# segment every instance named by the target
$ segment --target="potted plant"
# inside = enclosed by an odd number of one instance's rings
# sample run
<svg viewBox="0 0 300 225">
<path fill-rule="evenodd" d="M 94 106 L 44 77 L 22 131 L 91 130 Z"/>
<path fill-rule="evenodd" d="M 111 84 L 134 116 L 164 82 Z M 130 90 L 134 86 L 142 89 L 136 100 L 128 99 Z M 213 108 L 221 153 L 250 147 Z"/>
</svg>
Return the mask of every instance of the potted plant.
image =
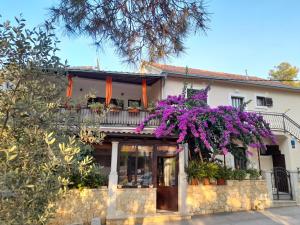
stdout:
<svg viewBox="0 0 300 225">
<path fill-rule="evenodd" d="M 253 180 L 258 180 L 260 176 L 260 174 L 258 170 L 253 168 L 249 169 L 246 170 L 246 171 L 249 176 L 250 179 Z"/>
<path fill-rule="evenodd" d="M 89 108 L 90 108 L 92 112 L 99 114 L 102 114 L 104 110 L 104 106 L 103 104 L 99 102 L 96 102 L 91 104 L 90 103 Z"/>
<path fill-rule="evenodd" d="M 192 161 L 191 160 L 186 168 L 186 171 L 189 184 L 194 185 L 198 185 L 199 183 L 199 172 L 200 162 L 199 162 L 195 160 Z"/>
<path fill-rule="evenodd" d="M 155 110 L 155 103 L 154 102 L 150 102 L 148 105 L 147 110 L 148 112 L 153 113 Z"/>
<path fill-rule="evenodd" d="M 230 179 L 232 171 L 231 168 L 228 168 L 220 165 L 218 168 L 217 173 L 216 171 L 215 177 L 217 181 L 217 185 L 225 185 L 227 180 Z"/>
<path fill-rule="evenodd" d="M 210 179 L 215 177 L 216 174 L 218 169 L 218 165 L 216 163 L 212 162 L 205 162 L 201 164 L 199 171 L 199 177 L 201 178 L 203 185 L 210 185 Z"/>
<path fill-rule="evenodd" d="M 114 112 L 120 112 L 122 109 L 122 107 L 114 104 L 110 104 L 109 107 L 109 111 Z"/>
<path fill-rule="evenodd" d="M 247 174 L 246 170 L 238 169 L 234 170 L 233 170 L 232 174 L 232 178 L 235 180 L 239 180 L 240 181 L 245 180 L 245 179 L 247 175 Z"/>
<path fill-rule="evenodd" d="M 115 99 L 115 104 L 113 103 L 112 102 L 109 106 L 109 110 L 113 112 L 120 112 L 122 110 L 123 102 L 123 101 L 119 99 Z"/>
<path fill-rule="evenodd" d="M 132 113 L 136 113 L 140 112 L 140 107 L 138 102 L 132 102 L 130 107 L 128 107 L 128 112 Z"/>
</svg>

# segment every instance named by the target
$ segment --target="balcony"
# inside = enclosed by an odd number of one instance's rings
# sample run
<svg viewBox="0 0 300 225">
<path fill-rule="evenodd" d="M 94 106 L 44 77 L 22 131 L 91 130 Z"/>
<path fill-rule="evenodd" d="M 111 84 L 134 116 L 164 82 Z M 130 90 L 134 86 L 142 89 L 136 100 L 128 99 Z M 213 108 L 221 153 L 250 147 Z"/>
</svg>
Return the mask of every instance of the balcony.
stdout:
<svg viewBox="0 0 300 225">
<path fill-rule="evenodd" d="M 93 125 L 116 127 L 120 126 L 123 127 L 136 127 L 150 114 L 149 111 L 141 110 L 138 112 L 132 112 L 123 109 L 118 111 L 108 111 L 101 115 L 95 112 L 88 108 L 74 109 L 68 110 L 70 109 L 61 108 L 59 114 L 59 121 L 63 123 L 68 122 L 72 122 L 76 124 Z M 159 125 L 159 120 L 153 120 L 149 122 L 148 127 L 154 127 Z"/>
</svg>

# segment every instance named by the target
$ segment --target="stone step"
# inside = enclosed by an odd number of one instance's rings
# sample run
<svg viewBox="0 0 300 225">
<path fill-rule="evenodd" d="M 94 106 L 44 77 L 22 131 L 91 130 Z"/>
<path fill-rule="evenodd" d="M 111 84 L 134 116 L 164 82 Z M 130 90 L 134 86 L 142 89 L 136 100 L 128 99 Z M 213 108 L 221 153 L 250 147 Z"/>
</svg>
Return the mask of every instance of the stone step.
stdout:
<svg viewBox="0 0 300 225">
<path fill-rule="evenodd" d="M 171 213 L 173 212 L 169 213 L 157 213 L 152 215 L 148 215 L 144 217 L 140 216 L 133 217 L 121 218 L 107 219 L 106 222 L 107 225 L 136 225 L 141 224 L 145 225 L 156 224 L 161 224 L 166 222 L 177 221 L 185 220 L 189 220 L 191 219 L 191 215 L 181 215 L 177 213 Z"/>
<path fill-rule="evenodd" d="M 272 207 L 286 207 L 297 206 L 297 202 L 292 200 L 274 200 L 272 204 Z"/>
</svg>

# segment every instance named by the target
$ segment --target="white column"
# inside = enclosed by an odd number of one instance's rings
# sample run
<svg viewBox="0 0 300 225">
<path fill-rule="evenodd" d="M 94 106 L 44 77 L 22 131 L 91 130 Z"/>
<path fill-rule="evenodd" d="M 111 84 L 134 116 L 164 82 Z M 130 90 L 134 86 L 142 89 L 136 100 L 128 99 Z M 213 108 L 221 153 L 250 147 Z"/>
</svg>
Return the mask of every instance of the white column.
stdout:
<svg viewBox="0 0 300 225">
<path fill-rule="evenodd" d="M 226 154 L 225 159 L 226 163 L 226 167 L 231 168 L 235 169 L 233 168 L 235 168 L 234 157 L 230 152 Z"/>
<path fill-rule="evenodd" d="M 117 170 L 118 154 L 118 146 L 119 142 L 113 140 L 112 145 L 111 165 L 111 170 L 109 175 L 108 194 L 108 203 L 107 214 L 107 218 L 113 218 L 115 214 L 116 210 L 116 199 L 117 195 L 116 190 L 117 192 L 118 176 Z"/>
<path fill-rule="evenodd" d="M 185 172 L 185 151 L 188 151 L 188 145 L 186 144 L 181 147 L 185 148 L 179 153 L 179 165 L 178 184 L 178 203 L 179 211 L 181 215 L 185 215 L 188 213 L 186 201 L 187 199 L 187 186 L 188 188 L 187 181 L 187 176 Z"/>
<path fill-rule="evenodd" d="M 265 179 L 266 179 L 268 191 L 270 201 L 271 199 L 271 204 L 273 201 L 273 196 L 272 181 L 272 176 L 271 171 L 267 171 L 263 172 L 265 173 Z"/>
<path fill-rule="evenodd" d="M 291 189 L 293 196 L 293 200 L 297 201 L 297 204 L 300 204 L 300 199 L 298 185 L 298 172 L 296 171 L 290 171 L 290 179 L 291 185 L 292 191 Z"/>
</svg>

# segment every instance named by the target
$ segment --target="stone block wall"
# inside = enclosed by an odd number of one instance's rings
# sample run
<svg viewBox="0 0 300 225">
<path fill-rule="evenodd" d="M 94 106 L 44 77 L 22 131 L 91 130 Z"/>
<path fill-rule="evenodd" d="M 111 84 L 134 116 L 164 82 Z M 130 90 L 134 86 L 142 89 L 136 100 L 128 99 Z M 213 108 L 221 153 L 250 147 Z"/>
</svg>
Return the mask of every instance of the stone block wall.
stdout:
<svg viewBox="0 0 300 225">
<path fill-rule="evenodd" d="M 127 188 L 123 189 L 117 189 L 116 206 L 116 217 L 137 216 L 142 216 L 156 213 L 156 188 Z"/>
<path fill-rule="evenodd" d="M 267 185 L 265 180 L 245 180 L 243 181 L 228 181 L 226 185 L 222 186 L 212 185 L 201 185 L 195 186 L 189 185 L 187 192 L 187 201 L 188 211 L 192 214 L 206 214 L 222 212 L 229 212 L 247 210 L 254 210 L 267 208 L 271 206 L 271 201 L 268 192 Z"/>
<path fill-rule="evenodd" d="M 55 218 L 51 221 L 49 225 L 64 225 L 80 223 L 86 224 L 90 224 L 92 218 L 99 217 L 104 222 L 106 215 L 107 206 L 108 192 L 107 188 L 103 188 L 99 189 L 83 189 L 81 190 L 77 189 L 68 191 L 65 197 L 58 202 L 58 207 Z"/>
</svg>

